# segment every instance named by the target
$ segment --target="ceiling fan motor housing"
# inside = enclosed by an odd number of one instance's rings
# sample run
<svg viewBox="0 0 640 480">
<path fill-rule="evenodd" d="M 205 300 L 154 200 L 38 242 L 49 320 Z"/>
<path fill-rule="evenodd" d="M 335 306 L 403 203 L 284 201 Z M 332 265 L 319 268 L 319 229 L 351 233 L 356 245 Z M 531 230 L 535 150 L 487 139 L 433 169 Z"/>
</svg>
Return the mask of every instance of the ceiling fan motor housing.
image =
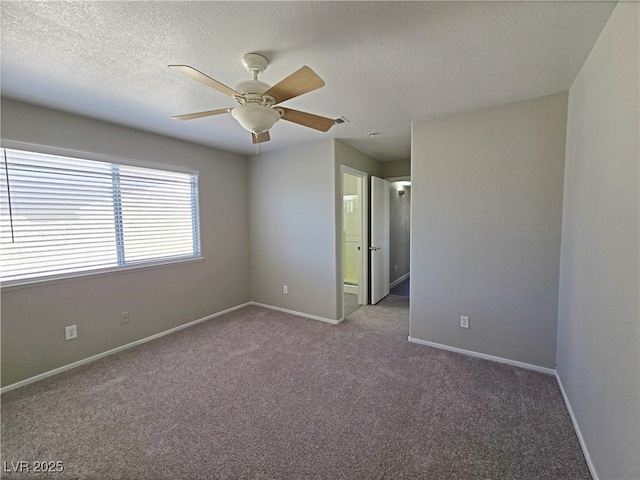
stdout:
<svg viewBox="0 0 640 480">
<path fill-rule="evenodd" d="M 268 90 L 271 86 L 263 82 L 257 80 L 241 81 L 236 87 L 236 91 L 241 95 L 235 95 L 234 97 L 240 104 L 255 103 L 270 106 L 275 104 L 275 100 L 271 95 L 264 96 L 263 93 Z"/>
</svg>

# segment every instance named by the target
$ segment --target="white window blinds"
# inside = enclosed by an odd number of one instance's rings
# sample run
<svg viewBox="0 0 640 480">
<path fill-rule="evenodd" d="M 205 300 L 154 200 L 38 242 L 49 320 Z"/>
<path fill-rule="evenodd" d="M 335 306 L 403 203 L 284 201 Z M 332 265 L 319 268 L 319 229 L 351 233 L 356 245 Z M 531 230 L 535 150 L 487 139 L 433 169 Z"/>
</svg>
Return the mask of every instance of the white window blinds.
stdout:
<svg viewBox="0 0 640 480">
<path fill-rule="evenodd" d="M 4 284 L 27 279 L 60 275 L 98 269 L 108 269 L 174 259 L 200 256 L 197 173 L 186 173 L 7 149 L 2 149 L 2 171 L 0 175 L 0 248 L 1 260 L 0 277 Z"/>
</svg>

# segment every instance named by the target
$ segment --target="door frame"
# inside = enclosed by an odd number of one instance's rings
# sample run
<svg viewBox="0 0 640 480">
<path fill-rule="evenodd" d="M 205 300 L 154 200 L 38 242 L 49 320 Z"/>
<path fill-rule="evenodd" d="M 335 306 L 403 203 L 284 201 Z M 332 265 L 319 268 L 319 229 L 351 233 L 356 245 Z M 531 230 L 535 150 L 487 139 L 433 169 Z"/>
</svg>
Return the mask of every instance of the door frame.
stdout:
<svg viewBox="0 0 640 480">
<path fill-rule="evenodd" d="M 369 302 L 369 286 L 368 282 L 369 270 L 369 241 L 368 237 L 369 207 L 369 174 L 364 172 L 341 164 L 340 175 L 340 199 L 341 205 L 339 211 L 340 219 L 339 223 L 341 231 L 340 252 L 340 256 L 341 260 L 340 265 L 341 272 L 340 277 L 341 281 L 340 286 L 340 290 L 344 298 L 344 265 L 345 257 L 343 237 L 344 227 L 344 215 L 343 211 L 344 193 L 344 173 L 349 174 L 359 178 L 358 179 L 361 194 L 359 200 L 359 204 L 361 217 L 360 228 L 361 247 L 360 252 L 360 263 L 358 289 L 358 303 L 366 306 Z M 344 318 L 344 300 L 342 303 L 342 318 Z"/>
</svg>

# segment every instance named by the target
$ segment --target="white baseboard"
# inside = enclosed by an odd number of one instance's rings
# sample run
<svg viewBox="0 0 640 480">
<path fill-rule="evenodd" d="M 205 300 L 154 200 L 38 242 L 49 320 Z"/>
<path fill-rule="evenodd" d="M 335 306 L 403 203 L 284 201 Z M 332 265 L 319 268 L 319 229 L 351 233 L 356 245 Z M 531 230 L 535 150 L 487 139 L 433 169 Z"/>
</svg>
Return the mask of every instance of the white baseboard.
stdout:
<svg viewBox="0 0 640 480">
<path fill-rule="evenodd" d="M 391 283 L 390 284 L 390 288 L 392 288 L 399 284 L 405 280 L 410 277 L 410 272 L 408 272 L 396 280 Z"/>
<path fill-rule="evenodd" d="M 597 472 L 589 453 L 577 420 L 573 412 L 570 402 L 557 371 L 555 371 L 555 376 L 558 384 L 568 412 L 578 439 L 585 458 L 585 459 L 593 480 L 600 480 Z"/>
<path fill-rule="evenodd" d="M 286 313 L 302 317 L 320 321 L 331 324 L 335 325 L 340 324 L 343 320 L 343 318 L 336 320 L 326 318 L 301 312 L 299 312 L 279 307 L 269 305 L 252 301 L 248 304 Z"/>
<path fill-rule="evenodd" d="M 508 364 L 514 366 L 547 374 L 555 375 L 556 371 L 553 369 L 517 361 L 509 359 L 472 351 L 437 343 L 427 341 L 414 338 L 410 336 L 408 338 L 409 342 L 428 346 L 436 348 L 450 351 L 491 361 Z"/>
<path fill-rule="evenodd" d="M 242 308 L 251 304 L 251 302 L 247 302 L 193 321 L 170 329 L 118 347 L 72 363 L 29 378 L 4 387 L 0 389 L 0 394 L 10 391 L 35 382 L 92 362 L 119 352 L 150 341 L 192 326 Z"/>
<path fill-rule="evenodd" d="M 355 294 L 357 295 L 359 292 L 359 287 L 358 285 L 344 284 L 344 290 L 343 288 L 344 293 Z"/>
</svg>

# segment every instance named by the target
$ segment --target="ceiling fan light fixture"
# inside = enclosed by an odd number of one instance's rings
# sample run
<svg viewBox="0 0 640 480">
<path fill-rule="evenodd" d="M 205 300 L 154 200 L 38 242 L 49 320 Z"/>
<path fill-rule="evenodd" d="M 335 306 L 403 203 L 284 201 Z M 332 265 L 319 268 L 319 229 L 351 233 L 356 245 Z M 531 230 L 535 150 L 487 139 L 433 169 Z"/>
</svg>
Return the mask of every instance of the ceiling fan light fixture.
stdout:
<svg viewBox="0 0 640 480">
<path fill-rule="evenodd" d="M 233 108 L 231 112 L 232 116 L 239 122 L 242 127 L 248 131 L 258 135 L 267 131 L 279 120 L 282 114 L 281 110 L 268 107 L 256 104 L 244 104 Z"/>
</svg>

